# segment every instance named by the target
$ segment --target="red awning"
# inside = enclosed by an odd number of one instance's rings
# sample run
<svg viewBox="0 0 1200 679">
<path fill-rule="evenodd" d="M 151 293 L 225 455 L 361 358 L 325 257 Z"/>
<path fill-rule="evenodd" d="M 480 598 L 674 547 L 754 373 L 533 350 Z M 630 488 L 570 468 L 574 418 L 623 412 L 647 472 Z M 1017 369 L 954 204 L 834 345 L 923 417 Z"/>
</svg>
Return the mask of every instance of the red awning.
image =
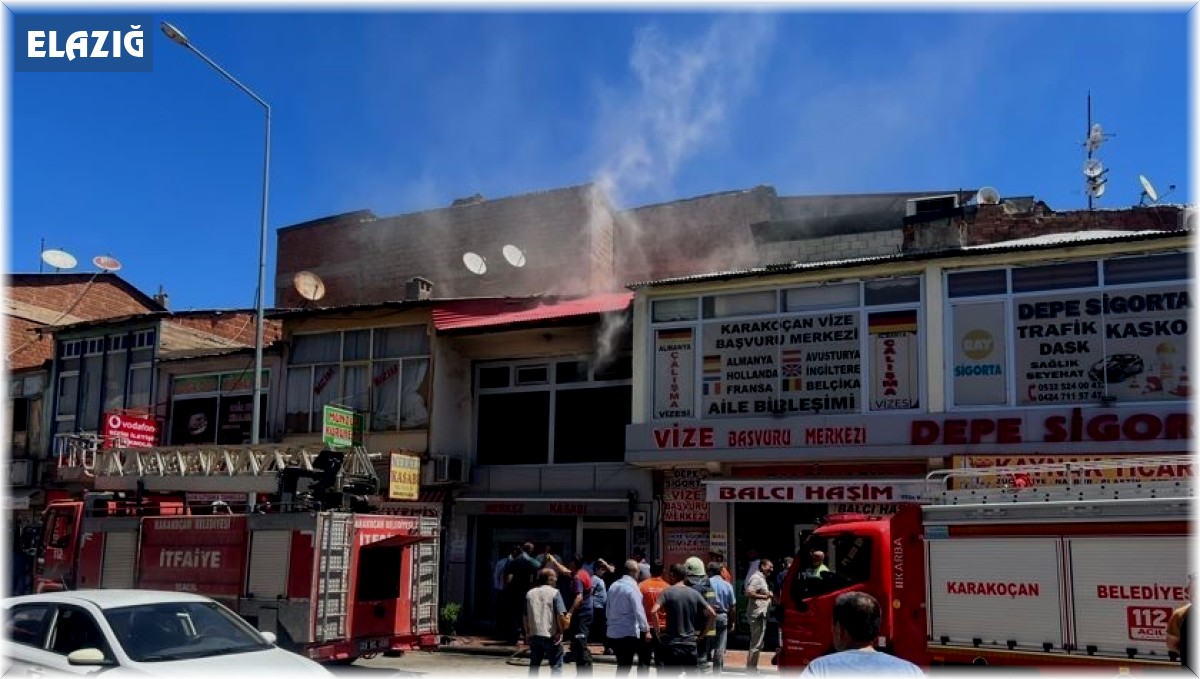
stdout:
<svg viewBox="0 0 1200 679">
<path fill-rule="evenodd" d="M 633 296 L 632 292 L 599 294 L 575 299 L 560 299 L 551 297 L 522 299 L 502 298 L 471 300 L 451 300 L 435 303 L 432 312 L 435 328 L 440 331 L 493 327 L 517 324 L 529 324 L 588 315 L 622 311 L 628 308 Z"/>
</svg>

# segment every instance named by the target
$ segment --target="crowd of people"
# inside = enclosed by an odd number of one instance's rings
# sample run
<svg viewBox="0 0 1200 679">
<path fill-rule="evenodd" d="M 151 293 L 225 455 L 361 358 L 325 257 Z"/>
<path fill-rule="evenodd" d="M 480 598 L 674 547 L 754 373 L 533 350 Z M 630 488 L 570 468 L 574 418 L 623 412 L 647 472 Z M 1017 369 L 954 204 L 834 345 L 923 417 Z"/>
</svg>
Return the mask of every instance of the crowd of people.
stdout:
<svg viewBox="0 0 1200 679">
<path fill-rule="evenodd" d="M 538 554 L 533 543 L 524 543 L 497 562 L 493 575 L 496 590 L 501 636 L 514 645 L 523 638 L 530 652 L 530 674 L 536 674 L 543 663 L 549 664 L 552 674 L 561 673 L 565 661 L 575 662 L 578 675 L 591 675 L 593 660 L 589 642 L 601 646 L 604 654 L 616 655 L 617 676 L 627 676 L 635 665 L 642 676 L 655 666 L 658 674 L 679 675 L 690 669 L 702 673 L 722 673 L 729 638 L 740 624 L 733 579 L 721 552 L 710 552 L 707 564 L 696 556 L 674 564 L 649 563 L 639 550 L 617 567 L 602 558 L 565 560 L 547 546 Z M 771 617 L 792 557 L 785 558 L 777 575 L 773 561 L 753 555 L 742 592 L 746 602 L 745 620 L 751 643 L 745 672 L 756 673 Z M 844 611 L 847 648 L 872 625 L 860 618 L 871 615 L 870 605 L 858 600 Z M 805 573 L 816 577 L 828 569 L 821 552 L 814 552 Z M 878 630 L 879 610 L 876 602 L 874 630 Z"/>
</svg>

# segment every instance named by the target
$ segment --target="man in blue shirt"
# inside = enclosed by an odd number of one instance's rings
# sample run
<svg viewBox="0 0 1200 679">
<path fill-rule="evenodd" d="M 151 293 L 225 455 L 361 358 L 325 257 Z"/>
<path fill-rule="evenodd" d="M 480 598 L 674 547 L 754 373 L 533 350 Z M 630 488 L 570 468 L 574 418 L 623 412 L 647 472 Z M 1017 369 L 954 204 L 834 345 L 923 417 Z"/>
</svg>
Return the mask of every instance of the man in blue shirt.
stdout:
<svg viewBox="0 0 1200 679">
<path fill-rule="evenodd" d="M 715 593 L 715 601 L 711 604 L 716 612 L 715 629 L 715 636 L 712 643 L 708 649 L 709 658 L 714 672 L 718 673 L 722 671 L 729 634 L 733 632 L 734 626 L 734 612 L 736 607 L 735 594 L 732 585 L 724 580 L 721 576 L 722 565 L 715 561 L 707 564 L 710 585 Z"/>
<path fill-rule="evenodd" d="M 916 665 L 886 653 L 874 649 L 881 621 L 880 605 L 874 597 L 862 592 L 849 592 L 838 597 L 835 602 L 833 614 L 833 642 L 838 652 L 817 658 L 805 668 L 802 677 L 830 677 L 834 676 L 871 677 L 885 676 L 924 679 L 925 675 Z"/>
<path fill-rule="evenodd" d="M 616 676 L 628 676 L 632 667 L 634 655 L 640 640 L 649 640 L 649 626 L 641 594 L 636 580 L 640 567 L 638 562 L 631 559 L 624 563 L 625 575 L 613 584 L 608 593 L 606 635 L 615 653 L 617 662 Z"/>
</svg>

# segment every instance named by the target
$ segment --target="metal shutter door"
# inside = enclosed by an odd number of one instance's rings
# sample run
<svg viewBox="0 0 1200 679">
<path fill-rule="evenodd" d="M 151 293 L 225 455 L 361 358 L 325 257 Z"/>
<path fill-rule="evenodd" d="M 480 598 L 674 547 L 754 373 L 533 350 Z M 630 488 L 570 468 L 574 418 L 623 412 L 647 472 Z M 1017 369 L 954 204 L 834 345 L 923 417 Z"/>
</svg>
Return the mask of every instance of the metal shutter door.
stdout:
<svg viewBox="0 0 1200 679">
<path fill-rule="evenodd" d="M 961 538 L 929 540 L 929 614 L 933 643 L 940 643 L 941 637 L 948 637 L 949 643 L 971 645 L 973 639 L 980 638 L 985 648 L 997 643 L 997 648 L 1006 649 L 1008 640 L 1017 641 L 1016 648 L 1042 649 L 1043 642 L 1051 642 L 1057 650 L 1064 644 L 1060 541 L 1056 538 Z"/>
<path fill-rule="evenodd" d="M 286 593 L 290 551 L 291 531 L 285 530 L 260 530 L 252 532 L 247 592 L 257 599 L 274 599 Z"/>
<path fill-rule="evenodd" d="M 1076 645 L 1081 651 L 1092 645 L 1097 646 L 1097 653 L 1126 657 L 1126 649 L 1133 648 L 1143 657 L 1151 652 L 1164 659 L 1166 655 L 1165 639 L 1166 623 L 1173 609 L 1183 604 L 1188 571 L 1188 546 L 1186 537 L 1128 537 L 1115 538 L 1070 538 L 1068 542 L 1071 565 L 1074 635 Z"/>
<path fill-rule="evenodd" d="M 101 574 L 100 587 L 104 589 L 125 589 L 134 587 L 134 577 L 137 548 L 137 531 L 122 531 L 105 533 L 104 558 Z"/>
</svg>

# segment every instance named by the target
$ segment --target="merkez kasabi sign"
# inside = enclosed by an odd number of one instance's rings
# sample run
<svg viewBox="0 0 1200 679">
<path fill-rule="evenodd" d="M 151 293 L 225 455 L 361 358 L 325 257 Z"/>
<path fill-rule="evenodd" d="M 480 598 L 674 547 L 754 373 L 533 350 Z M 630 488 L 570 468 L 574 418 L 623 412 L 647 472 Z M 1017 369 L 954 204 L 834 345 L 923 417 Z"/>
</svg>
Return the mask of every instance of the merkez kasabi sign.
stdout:
<svg viewBox="0 0 1200 679">
<path fill-rule="evenodd" d="M 363 426 L 362 418 L 358 416 L 353 409 L 329 405 L 323 407 L 322 441 L 325 446 L 332 447 L 348 447 L 361 444 L 362 440 Z"/>
</svg>

